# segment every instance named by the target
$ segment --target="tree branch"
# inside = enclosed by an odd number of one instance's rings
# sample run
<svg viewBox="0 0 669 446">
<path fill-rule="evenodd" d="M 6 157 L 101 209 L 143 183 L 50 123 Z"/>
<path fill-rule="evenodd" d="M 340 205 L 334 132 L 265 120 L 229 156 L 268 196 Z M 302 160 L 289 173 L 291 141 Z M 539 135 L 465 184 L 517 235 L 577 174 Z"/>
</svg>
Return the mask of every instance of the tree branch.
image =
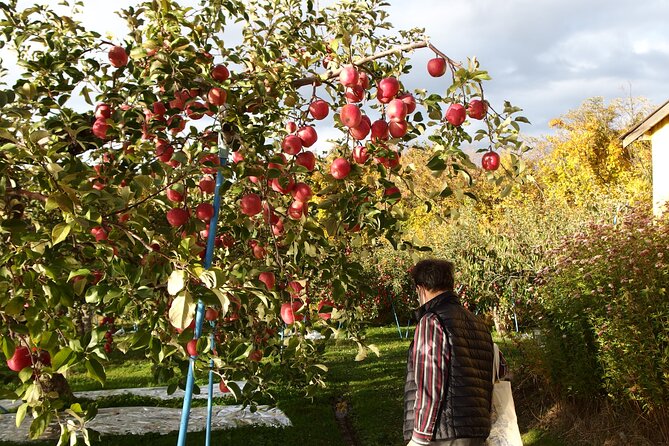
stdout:
<svg viewBox="0 0 669 446">
<path fill-rule="evenodd" d="M 415 42 L 403 45 L 387 50 L 365 57 L 356 60 L 352 63 L 357 66 L 392 54 L 409 51 L 420 48 L 430 47 L 433 51 L 438 52 L 427 40 L 423 41 Z M 291 83 L 293 87 L 297 88 L 321 82 L 338 76 L 342 70 L 342 68 L 335 70 L 329 70 L 319 75 L 311 76 L 295 80 Z M 450 58 L 446 59 L 452 62 Z"/>
<path fill-rule="evenodd" d="M 22 189 L 8 189 L 7 192 L 8 195 L 18 196 L 25 197 L 29 199 L 34 200 L 45 202 L 48 197 L 40 193 L 27 191 Z"/>
</svg>

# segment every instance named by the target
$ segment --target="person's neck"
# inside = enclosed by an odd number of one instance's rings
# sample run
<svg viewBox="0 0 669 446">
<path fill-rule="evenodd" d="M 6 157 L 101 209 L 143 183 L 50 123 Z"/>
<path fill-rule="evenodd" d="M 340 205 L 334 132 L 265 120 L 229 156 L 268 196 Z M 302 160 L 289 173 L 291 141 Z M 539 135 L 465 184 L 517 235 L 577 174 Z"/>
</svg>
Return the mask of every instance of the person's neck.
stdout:
<svg viewBox="0 0 669 446">
<path fill-rule="evenodd" d="M 425 290 L 424 296 L 424 300 L 421 305 L 424 305 L 439 295 L 444 293 L 449 290 L 432 290 L 434 291 Z"/>
</svg>

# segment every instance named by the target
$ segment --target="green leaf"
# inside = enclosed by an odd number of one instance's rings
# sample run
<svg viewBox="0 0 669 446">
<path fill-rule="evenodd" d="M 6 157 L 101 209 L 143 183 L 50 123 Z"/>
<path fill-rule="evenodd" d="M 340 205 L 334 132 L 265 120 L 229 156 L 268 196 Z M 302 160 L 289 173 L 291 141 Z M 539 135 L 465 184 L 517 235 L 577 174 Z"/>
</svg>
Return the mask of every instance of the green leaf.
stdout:
<svg viewBox="0 0 669 446">
<path fill-rule="evenodd" d="M 86 367 L 88 376 L 104 385 L 106 380 L 106 374 L 104 368 L 100 362 L 93 356 L 89 356 L 85 362 Z"/>
<path fill-rule="evenodd" d="M 196 306 L 190 294 L 184 292 L 175 297 L 169 311 L 169 320 L 174 327 L 182 330 L 188 327 L 193 320 Z"/>
<path fill-rule="evenodd" d="M 27 411 L 28 407 L 28 403 L 22 403 L 17 410 L 16 415 L 16 427 L 19 428 L 25 418 Z"/>
<path fill-rule="evenodd" d="M 61 368 L 68 366 L 70 362 L 74 355 L 73 350 L 68 347 L 63 347 L 52 359 L 52 367 L 57 373 Z"/>
<path fill-rule="evenodd" d="M 2 350 L 6 358 L 8 359 L 12 357 L 14 353 L 15 347 L 15 345 L 12 339 L 7 336 L 3 336 L 2 339 Z"/>
<path fill-rule="evenodd" d="M 52 242 L 54 246 L 63 241 L 64 241 L 69 234 L 71 230 L 71 226 L 66 223 L 59 223 L 53 228 L 52 233 Z"/>
<path fill-rule="evenodd" d="M 170 295 L 175 295 L 182 291 L 185 287 L 186 276 L 186 272 L 183 270 L 174 270 L 169 277 L 167 286 L 167 290 Z"/>
<path fill-rule="evenodd" d="M 39 438 L 45 431 L 47 426 L 50 419 L 50 413 L 42 413 L 33 420 L 29 430 L 30 434 L 30 438 L 34 440 Z"/>
</svg>

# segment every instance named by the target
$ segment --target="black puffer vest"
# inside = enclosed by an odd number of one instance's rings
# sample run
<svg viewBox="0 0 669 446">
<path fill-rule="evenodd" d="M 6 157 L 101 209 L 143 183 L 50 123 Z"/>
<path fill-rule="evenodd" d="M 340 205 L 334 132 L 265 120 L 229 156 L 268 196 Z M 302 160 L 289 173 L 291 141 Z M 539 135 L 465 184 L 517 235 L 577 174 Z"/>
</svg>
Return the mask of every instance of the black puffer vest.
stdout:
<svg viewBox="0 0 669 446">
<path fill-rule="evenodd" d="M 477 317 L 460 305 L 457 295 L 451 290 L 430 300 L 417 311 L 417 320 L 427 313 L 433 313 L 438 316 L 447 335 L 450 357 L 445 399 L 442 404 L 433 440 L 451 440 L 461 438 L 487 438 L 490 431 L 490 414 L 492 393 L 493 345 L 489 328 Z M 404 396 L 404 439 L 408 441 L 411 438 L 414 426 L 414 409 L 417 387 L 414 376 L 413 341 L 409 350 Z"/>
</svg>

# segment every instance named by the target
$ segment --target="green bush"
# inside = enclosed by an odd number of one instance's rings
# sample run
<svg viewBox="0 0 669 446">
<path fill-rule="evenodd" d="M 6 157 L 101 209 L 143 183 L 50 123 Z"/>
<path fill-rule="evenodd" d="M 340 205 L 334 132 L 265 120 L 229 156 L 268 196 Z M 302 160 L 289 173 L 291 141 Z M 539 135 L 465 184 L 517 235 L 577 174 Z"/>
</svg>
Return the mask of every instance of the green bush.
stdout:
<svg viewBox="0 0 669 446">
<path fill-rule="evenodd" d="M 552 371 L 554 382 L 570 395 L 590 396 L 604 392 L 613 398 L 632 402 L 644 412 L 665 417 L 669 410 L 669 302 L 666 295 L 669 278 L 669 212 L 661 219 L 652 219 L 647 209 L 634 209 L 617 223 L 592 225 L 587 229 L 567 239 L 552 253 L 555 257 L 555 266 L 542 272 L 537 292 L 537 308 L 543 317 L 546 360 Z"/>
</svg>

